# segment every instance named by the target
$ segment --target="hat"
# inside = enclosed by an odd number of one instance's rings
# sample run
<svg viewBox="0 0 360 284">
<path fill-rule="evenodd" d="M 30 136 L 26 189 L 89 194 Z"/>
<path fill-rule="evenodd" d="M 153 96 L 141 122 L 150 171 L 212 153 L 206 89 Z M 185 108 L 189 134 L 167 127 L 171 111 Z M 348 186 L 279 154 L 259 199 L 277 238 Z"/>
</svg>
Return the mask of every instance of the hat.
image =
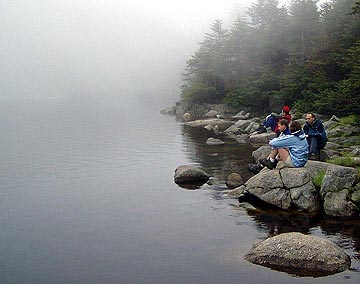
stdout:
<svg viewBox="0 0 360 284">
<path fill-rule="evenodd" d="M 283 112 L 288 113 L 289 113 L 291 109 L 290 108 L 290 107 L 286 105 L 286 107 L 285 105 L 282 109 Z"/>
</svg>

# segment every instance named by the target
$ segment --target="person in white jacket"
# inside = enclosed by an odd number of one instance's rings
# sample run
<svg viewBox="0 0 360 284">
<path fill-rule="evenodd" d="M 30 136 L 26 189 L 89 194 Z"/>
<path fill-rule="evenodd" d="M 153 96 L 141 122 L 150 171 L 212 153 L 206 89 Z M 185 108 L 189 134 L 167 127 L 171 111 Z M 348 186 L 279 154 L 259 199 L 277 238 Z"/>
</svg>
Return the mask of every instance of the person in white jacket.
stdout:
<svg viewBox="0 0 360 284">
<path fill-rule="evenodd" d="M 292 121 L 289 128 L 290 128 L 291 134 L 272 139 L 269 143 L 270 146 L 272 146 L 272 151 L 268 158 L 260 161 L 260 163 L 270 169 L 274 169 L 276 167 L 278 160 L 276 159 L 277 155 L 284 163 L 286 167 L 303 167 L 306 163 L 308 159 L 308 145 L 305 134 L 302 130 L 301 124 L 297 121 Z"/>
</svg>

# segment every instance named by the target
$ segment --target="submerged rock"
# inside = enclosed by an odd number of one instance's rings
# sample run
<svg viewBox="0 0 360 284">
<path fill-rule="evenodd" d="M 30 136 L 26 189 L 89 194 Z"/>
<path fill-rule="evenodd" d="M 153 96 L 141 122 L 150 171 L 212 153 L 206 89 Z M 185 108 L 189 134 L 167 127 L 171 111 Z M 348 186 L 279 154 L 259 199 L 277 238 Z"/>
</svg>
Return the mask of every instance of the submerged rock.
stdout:
<svg viewBox="0 0 360 284">
<path fill-rule="evenodd" d="M 305 235 L 300 233 L 293 232 L 278 235 L 267 239 L 255 245 L 244 258 L 250 262 L 271 268 L 277 270 L 286 272 L 300 276 L 323 276 L 337 273 L 346 270 L 350 267 L 351 263 L 350 257 L 339 247 L 330 241 L 316 236 Z"/>
</svg>

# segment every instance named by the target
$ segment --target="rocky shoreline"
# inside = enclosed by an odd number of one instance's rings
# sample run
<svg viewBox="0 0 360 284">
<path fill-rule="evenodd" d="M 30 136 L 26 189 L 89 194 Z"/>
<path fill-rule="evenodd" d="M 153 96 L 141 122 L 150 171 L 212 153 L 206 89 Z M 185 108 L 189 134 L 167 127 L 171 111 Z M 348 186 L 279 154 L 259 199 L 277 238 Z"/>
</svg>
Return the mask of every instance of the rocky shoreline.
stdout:
<svg viewBox="0 0 360 284">
<path fill-rule="evenodd" d="M 360 213 L 360 181 L 358 168 L 360 164 L 360 128 L 352 125 L 347 127 L 340 123 L 340 119 L 333 115 L 330 119 L 324 121 L 324 126 L 330 140 L 320 154 L 321 161 L 308 161 L 304 168 L 285 168 L 280 161 L 276 169 L 272 170 L 264 169 L 258 174 L 252 177 L 244 183 L 235 173 L 231 174 L 225 184 L 233 190 L 227 194 L 233 198 L 240 198 L 240 202 L 256 200 L 283 210 L 299 211 L 312 214 L 324 214 L 335 217 L 358 218 Z M 239 143 L 250 143 L 259 147 L 252 154 L 255 163 L 264 158 L 270 153 L 270 146 L 266 143 L 276 135 L 270 130 L 265 133 L 257 134 L 255 131 L 262 119 L 258 117 L 254 117 L 248 112 L 242 111 L 234 114 L 231 109 L 227 109 L 224 105 L 205 104 L 197 105 L 192 105 L 186 109 L 184 105 L 178 104 L 172 107 L 162 110 L 161 113 L 175 115 L 189 127 L 198 127 L 207 129 L 211 136 L 205 143 L 209 145 L 219 146 L 224 144 L 223 137 L 234 139 Z M 332 159 L 345 159 L 351 162 L 354 167 L 348 167 L 327 162 Z M 300 117 L 299 121 L 304 124 L 305 120 Z M 236 176 L 236 181 L 231 181 Z M 295 120 L 297 115 L 293 113 Z"/>
<path fill-rule="evenodd" d="M 344 126 L 339 118 L 333 116 L 323 123 L 330 140 L 320 154 L 321 161 L 310 161 L 302 168 L 286 168 L 280 161 L 275 169 L 271 170 L 265 168 L 245 182 L 238 173 L 231 173 L 226 180 L 227 196 L 256 206 L 260 204 L 270 206 L 279 210 L 313 216 L 323 215 L 333 218 L 359 219 L 360 213 L 360 128 L 353 125 Z M 249 262 L 296 275 L 317 277 L 333 274 L 350 269 L 351 261 L 348 255 L 337 245 L 325 239 L 293 232 L 276 235 L 256 244 L 244 257 Z M 223 105 L 193 105 L 187 109 L 181 104 L 162 110 L 161 113 L 175 115 L 189 127 L 199 127 L 207 129 L 212 136 L 206 141 L 207 145 L 218 147 L 225 144 L 224 137 L 233 139 L 239 143 L 250 143 L 258 146 L 257 150 L 253 151 L 252 156 L 255 163 L 267 156 L 271 150 L 268 141 L 276 136 L 269 129 L 266 133 L 258 134 L 255 131 L 262 119 L 258 117 L 252 117 L 250 113 L 243 111 L 233 114 Z M 175 170 L 174 181 L 181 186 L 190 189 L 197 188 L 211 179 L 209 175 L 197 167 L 182 165 Z M 351 166 L 338 165 L 331 163 L 332 159 L 349 163 L 350 162 Z M 300 119 L 303 125 L 306 120 Z"/>
</svg>

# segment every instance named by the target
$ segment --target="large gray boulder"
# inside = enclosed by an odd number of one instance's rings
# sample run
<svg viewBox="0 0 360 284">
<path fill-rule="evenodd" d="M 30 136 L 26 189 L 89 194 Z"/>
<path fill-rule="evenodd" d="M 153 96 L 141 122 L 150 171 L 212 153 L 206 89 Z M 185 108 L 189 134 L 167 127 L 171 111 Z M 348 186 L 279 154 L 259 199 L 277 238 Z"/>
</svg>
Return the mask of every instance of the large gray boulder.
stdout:
<svg viewBox="0 0 360 284">
<path fill-rule="evenodd" d="M 329 275 L 344 271 L 350 268 L 351 262 L 350 258 L 340 247 L 328 240 L 320 237 L 301 234 L 302 233 L 293 232 L 278 235 L 267 239 L 257 244 L 243 257 L 250 262 L 271 268 L 276 270 L 288 272 L 300 276 L 322 276 Z"/>
<path fill-rule="evenodd" d="M 327 215 L 332 216 L 338 216 L 349 217 L 353 216 L 357 214 L 357 208 L 353 202 L 351 200 L 352 195 L 348 189 L 345 189 L 338 192 L 329 192 L 325 195 L 324 202 L 324 210 Z"/>
<path fill-rule="evenodd" d="M 188 165 L 181 165 L 175 169 L 174 182 L 177 184 L 202 184 L 208 181 L 210 177 L 208 174 L 207 174 L 202 170 L 194 166 Z"/>
<path fill-rule="evenodd" d="M 305 168 L 280 168 L 282 167 L 271 170 L 264 169 L 258 174 L 249 179 L 245 184 L 247 193 L 266 203 L 284 210 L 294 209 L 298 211 L 312 213 L 316 213 L 320 212 L 320 199 L 317 191 L 311 180 L 311 177 Z"/>
<path fill-rule="evenodd" d="M 217 125 L 222 132 L 234 123 L 231 121 L 226 120 L 222 119 L 213 118 L 211 119 L 203 119 L 187 122 L 184 124 L 191 127 L 201 127 L 203 128 L 208 125 L 214 126 Z"/>
<path fill-rule="evenodd" d="M 255 133 L 250 135 L 249 140 L 250 143 L 259 144 L 268 144 L 268 142 L 272 139 L 276 137 L 276 134 L 270 131 L 271 132 L 267 132 L 259 134 Z"/>
<path fill-rule="evenodd" d="M 358 174 L 355 168 L 340 166 L 332 165 L 327 168 L 321 187 L 320 192 L 323 199 L 328 192 L 338 192 L 344 189 L 349 189 L 356 185 L 357 179 Z"/>
<path fill-rule="evenodd" d="M 252 156 L 256 164 L 257 163 L 258 163 L 260 159 L 267 158 L 271 151 L 271 146 L 267 145 L 264 145 L 260 147 L 259 148 L 252 152 Z"/>
</svg>

